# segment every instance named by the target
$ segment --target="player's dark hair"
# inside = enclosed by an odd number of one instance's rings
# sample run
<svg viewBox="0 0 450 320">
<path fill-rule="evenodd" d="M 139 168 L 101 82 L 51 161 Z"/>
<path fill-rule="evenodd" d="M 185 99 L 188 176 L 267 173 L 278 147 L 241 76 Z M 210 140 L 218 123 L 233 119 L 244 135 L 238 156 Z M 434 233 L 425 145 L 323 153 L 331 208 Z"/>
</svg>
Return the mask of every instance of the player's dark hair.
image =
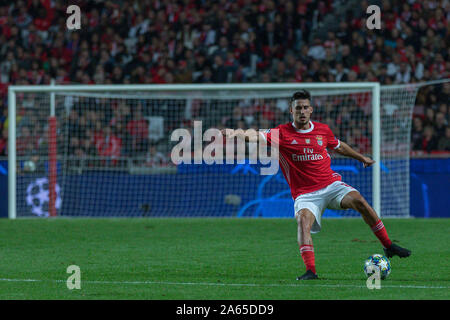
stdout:
<svg viewBox="0 0 450 320">
<path fill-rule="evenodd" d="M 302 99 L 306 99 L 310 101 L 311 101 L 311 95 L 309 91 L 302 89 L 302 90 L 295 92 L 292 96 L 290 100 L 290 104 L 292 105 L 292 103 L 296 100 Z"/>
</svg>

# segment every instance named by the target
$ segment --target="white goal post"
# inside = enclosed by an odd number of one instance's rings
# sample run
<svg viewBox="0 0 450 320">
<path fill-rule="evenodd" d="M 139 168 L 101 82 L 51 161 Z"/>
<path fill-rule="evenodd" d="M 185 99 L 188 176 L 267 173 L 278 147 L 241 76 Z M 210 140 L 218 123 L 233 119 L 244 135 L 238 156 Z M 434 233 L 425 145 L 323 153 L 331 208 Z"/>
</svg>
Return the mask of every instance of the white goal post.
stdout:
<svg viewBox="0 0 450 320">
<path fill-rule="evenodd" d="M 271 92 L 283 92 L 284 97 L 289 97 L 295 90 L 306 89 L 312 92 L 314 107 L 314 99 L 316 95 L 333 95 L 369 92 L 371 100 L 371 155 L 375 161 L 372 170 L 371 188 L 372 205 L 378 214 L 381 215 L 381 190 L 380 173 L 381 153 L 380 94 L 380 84 L 375 82 L 357 82 L 355 83 L 278 83 L 256 84 L 201 84 L 147 85 L 55 85 L 23 86 L 9 86 L 8 93 L 9 134 L 8 139 L 9 146 L 8 157 L 8 200 L 9 218 L 13 219 L 19 216 L 17 206 L 17 178 L 16 174 L 17 168 L 16 139 L 17 130 L 16 126 L 17 98 L 18 94 L 33 94 L 48 95 L 49 111 L 49 123 L 51 128 L 51 119 L 55 117 L 55 95 L 67 95 L 98 94 L 102 96 L 109 95 L 122 94 L 128 97 L 131 93 L 140 97 L 144 94 L 169 96 L 173 94 L 179 96 L 189 96 L 196 93 L 209 94 L 215 96 L 240 95 L 244 98 L 249 94 L 267 96 Z M 56 176 L 56 146 L 49 144 L 49 168 L 50 176 Z M 54 194 L 55 183 L 50 182 L 53 178 L 49 177 L 50 183 L 49 190 L 50 194 L 49 215 L 56 215 Z M 56 142 L 55 133 L 53 138 Z M 52 155 L 54 160 L 52 166 Z"/>
</svg>

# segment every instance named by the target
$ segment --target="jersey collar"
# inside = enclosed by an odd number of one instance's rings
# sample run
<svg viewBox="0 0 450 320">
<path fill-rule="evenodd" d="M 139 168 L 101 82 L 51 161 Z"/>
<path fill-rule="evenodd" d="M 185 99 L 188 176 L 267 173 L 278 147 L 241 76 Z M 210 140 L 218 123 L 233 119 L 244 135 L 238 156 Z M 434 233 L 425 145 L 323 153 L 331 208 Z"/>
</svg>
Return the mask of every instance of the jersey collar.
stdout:
<svg viewBox="0 0 450 320">
<path fill-rule="evenodd" d="M 295 130 L 300 133 L 307 133 L 311 132 L 314 128 L 314 125 L 312 121 L 309 121 L 310 127 L 310 128 L 305 130 L 299 129 L 297 129 L 294 123 L 293 121 L 292 124 L 292 125 Z"/>
</svg>

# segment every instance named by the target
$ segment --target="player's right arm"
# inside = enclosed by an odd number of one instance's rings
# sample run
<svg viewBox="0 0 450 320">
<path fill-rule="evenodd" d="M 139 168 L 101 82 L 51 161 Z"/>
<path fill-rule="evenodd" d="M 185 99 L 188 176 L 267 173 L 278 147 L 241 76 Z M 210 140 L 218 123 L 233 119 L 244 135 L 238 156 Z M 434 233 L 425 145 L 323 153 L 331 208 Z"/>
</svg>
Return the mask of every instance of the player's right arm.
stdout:
<svg viewBox="0 0 450 320">
<path fill-rule="evenodd" d="M 253 129 L 249 129 L 245 130 L 241 129 L 222 129 L 221 131 L 224 136 L 228 139 L 238 138 L 247 142 L 266 142 L 266 138 L 263 133 Z"/>
</svg>

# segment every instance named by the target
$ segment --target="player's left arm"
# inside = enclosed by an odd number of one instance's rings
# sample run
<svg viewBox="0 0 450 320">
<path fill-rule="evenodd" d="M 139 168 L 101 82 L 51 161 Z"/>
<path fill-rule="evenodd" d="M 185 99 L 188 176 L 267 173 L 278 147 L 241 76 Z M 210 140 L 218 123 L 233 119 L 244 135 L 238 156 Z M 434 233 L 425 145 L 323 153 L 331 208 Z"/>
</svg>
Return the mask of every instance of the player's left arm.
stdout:
<svg viewBox="0 0 450 320">
<path fill-rule="evenodd" d="M 365 156 L 351 148 L 349 145 L 342 141 L 341 140 L 339 146 L 334 149 L 336 152 L 340 154 L 357 160 L 363 163 L 364 167 L 368 167 L 375 163 L 375 161 L 370 158 Z"/>
<path fill-rule="evenodd" d="M 357 160 L 363 163 L 364 167 L 368 167 L 372 165 L 375 161 L 365 156 L 351 148 L 349 145 L 342 141 L 341 141 L 335 137 L 330 128 L 326 125 L 325 130 L 327 138 L 327 148 L 331 148 L 335 151 L 340 154 Z"/>
</svg>

